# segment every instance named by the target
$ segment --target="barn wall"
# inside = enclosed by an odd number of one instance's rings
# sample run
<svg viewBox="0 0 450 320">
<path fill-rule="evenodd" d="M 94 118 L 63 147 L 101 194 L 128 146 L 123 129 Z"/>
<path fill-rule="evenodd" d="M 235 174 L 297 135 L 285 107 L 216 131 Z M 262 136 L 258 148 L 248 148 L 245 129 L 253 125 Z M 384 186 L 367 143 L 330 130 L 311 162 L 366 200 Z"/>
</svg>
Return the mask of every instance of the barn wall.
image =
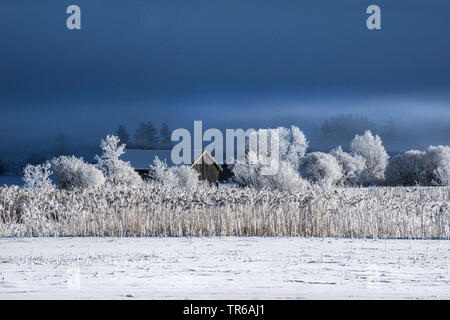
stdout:
<svg viewBox="0 0 450 320">
<path fill-rule="evenodd" d="M 193 165 L 193 167 L 196 171 L 200 173 L 199 178 L 201 180 L 205 180 L 211 183 L 218 183 L 219 179 L 219 171 L 216 165 L 212 164 L 200 163 L 202 164 L 197 164 Z"/>
</svg>

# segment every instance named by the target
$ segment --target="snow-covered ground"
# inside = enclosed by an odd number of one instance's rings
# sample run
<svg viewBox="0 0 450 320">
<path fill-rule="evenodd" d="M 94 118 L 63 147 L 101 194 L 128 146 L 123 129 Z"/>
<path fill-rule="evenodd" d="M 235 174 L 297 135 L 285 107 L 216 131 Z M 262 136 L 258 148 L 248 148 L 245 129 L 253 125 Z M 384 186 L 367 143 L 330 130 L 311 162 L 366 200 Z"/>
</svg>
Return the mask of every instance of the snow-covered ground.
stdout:
<svg viewBox="0 0 450 320">
<path fill-rule="evenodd" d="M 119 298 L 142 299 L 360 299 L 450 299 L 450 279 L 449 268 L 450 240 L 379 240 L 357 239 L 304 238 L 212 237 L 208 238 L 0 238 L 0 299 L 114 299 Z"/>
</svg>

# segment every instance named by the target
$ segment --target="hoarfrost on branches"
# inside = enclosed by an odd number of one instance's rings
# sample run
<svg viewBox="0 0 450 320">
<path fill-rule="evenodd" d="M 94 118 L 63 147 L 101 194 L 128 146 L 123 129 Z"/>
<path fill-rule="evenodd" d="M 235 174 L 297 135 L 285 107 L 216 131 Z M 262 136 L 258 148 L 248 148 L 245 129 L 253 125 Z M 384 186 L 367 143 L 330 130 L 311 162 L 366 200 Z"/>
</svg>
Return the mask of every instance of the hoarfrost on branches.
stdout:
<svg viewBox="0 0 450 320">
<path fill-rule="evenodd" d="M 120 156 L 125 153 L 125 144 L 119 144 L 120 139 L 116 136 L 112 135 L 107 135 L 107 137 L 102 140 L 100 146 L 103 152 L 100 156 L 96 155 L 95 159 L 97 162 L 97 166 L 104 174 L 107 183 L 116 185 L 119 184 L 127 185 L 132 187 L 139 186 L 142 182 L 142 180 L 137 172 L 132 167 L 129 162 L 126 162 L 119 159 Z"/>
<path fill-rule="evenodd" d="M 298 169 L 300 165 L 301 160 L 305 155 L 306 151 L 308 147 L 308 142 L 303 132 L 299 128 L 295 126 L 291 126 L 290 131 L 288 128 L 278 127 L 280 140 L 280 156 L 281 160 L 289 163 L 294 169 Z"/>
<path fill-rule="evenodd" d="M 432 185 L 448 186 L 450 183 L 450 146 L 444 146 L 441 145 L 437 146 L 431 146 L 427 149 L 426 153 L 427 163 L 427 172 L 430 183 Z"/>
<path fill-rule="evenodd" d="M 448 186 L 450 181 L 450 146 L 431 146 L 425 151 L 411 150 L 399 155 L 395 156 L 389 163 L 386 170 L 386 182 L 390 185 L 399 185 Z"/>
<path fill-rule="evenodd" d="M 35 165 L 27 164 L 24 169 L 24 175 L 23 179 L 25 183 L 24 188 L 28 190 L 37 191 L 50 191 L 54 189 L 50 176 L 53 172 L 51 170 L 51 166 L 48 162 L 44 164 L 39 164 Z"/>
<path fill-rule="evenodd" d="M 360 156 L 364 158 L 367 169 L 368 174 L 374 184 L 378 184 L 383 183 L 385 178 L 384 175 L 388 162 L 389 157 L 385 149 L 379 136 L 377 135 L 373 136 L 371 132 L 368 129 L 362 136 L 356 135 L 351 144 L 351 149 L 352 153 Z"/>
<path fill-rule="evenodd" d="M 157 182 L 167 186 L 175 186 L 177 183 L 177 179 L 175 175 L 172 171 L 169 171 L 166 161 L 163 161 L 156 156 L 155 157 L 153 164 L 154 165 L 150 164 L 150 174 L 152 179 Z"/>
<path fill-rule="evenodd" d="M 260 129 L 256 133 L 259 143 L 258 147 L 250 146 L 249 149 L 243 159 L 238 159 L 237 163 L 233 166 L 233 173 L 235 176 L 235 181 L 242 186 L 254 187 L 259 189 L 264 188 L 268 188 L 274 190 L 298 190 L 308 184 L 300 176 L 298 170 L 300 164 L 301 158 L 305 155 L 308 145 L 306 138 L 302 131 L 296 125 L 289 128 L 280 127 L 276 129 Z M 276 173 L 267 175 L 263 174 L 263 169 L 268 167 L 279 168 Z M 272 157 L 271 151 L 273 150 L 272 143 L 277 143 L 279 150 L 279 156 Z M 265 136 L 268 139 L 260 139 Z"/>
<path fill-rule="evenodd" d="M 102 186 L 105 182 L 105 178 L 100 170 L 93 165 L 84 162 L 82 158 L 78 158 L 74 156 L 61 156 L 54 158 L 50 161 L 51 167 L 55 175 L 58 187 L 65 189 L 95 187 Z"/>
<path fill-rule="evenodd" d="M 338 184 L 341 180 L 343 176 L 342 170 L 337 160 L 331 155 L 326 153 L 320 152 L 313 152 L 306 155 L 303 159 L 301 165 L 301 171 L 303 176 L 311 182 L 318 183 L 323 186 L 334 186 Z"/>
<path fill-rule="evenodd" d="M 403 154 L 397 155 L 390 160 L 385 172 L 386 182 L 389 185 L 422 185 L 426 184 L 426 176 L 427 168 L 425 159 L 426 153 L 418 150 L 409 150 Z"/>
<path fill-rule="evenodd" d="M 189 166 L 168 167 L 166 162 L 161 160 L 156 156 L 155 157 L 154 163 L 150 165 L 151 178 L 155 181 L 165 186 L 173 188 L 194 189 L 200 185 L 199 177 L 199 173 L 192 168 L 188 167 Z"/>
<path fill-rule="evenodd" d="M 331 151 L 331 155 L 335 157 L 340 166 L 342 170 L 342 177 L 337 183 L 338 186 L 361 186 L 366 185 L 369 181 L 364 158 L 357 154 L 353 155 L 342 150 L 341 145 Z"/>
<path fill-rule="evenodd" d="M 450 232 L 449 187 L 387 187 L 351 188 L 323 188 L 312 186 L 304 189 L 283 191 L 266 188 L 200 188 L 193 192 L 188 189 L 168 188 L 159 183 L 144 183 L 138 188 L 131 188 L 125 185 L 106 184 L 98 188 L 56 189 L 50 192 L 33 192 L 13 186 L 0 188 L 0 236 L 215 236 L 269 236 L 346 237 L 448 239 Z"/>
<path fill-rule="evenodd" d="M 177 166 L 179 167 L 175 167 L 171 168 L 171 170 L 177 178 L 177 182 L 178 186 L 185 189 L 188 188 L 194 188 L 198 186 L 200 182 L 199 179 L 199 173 L 194 169 L 188 166 Z"/>
</svg>

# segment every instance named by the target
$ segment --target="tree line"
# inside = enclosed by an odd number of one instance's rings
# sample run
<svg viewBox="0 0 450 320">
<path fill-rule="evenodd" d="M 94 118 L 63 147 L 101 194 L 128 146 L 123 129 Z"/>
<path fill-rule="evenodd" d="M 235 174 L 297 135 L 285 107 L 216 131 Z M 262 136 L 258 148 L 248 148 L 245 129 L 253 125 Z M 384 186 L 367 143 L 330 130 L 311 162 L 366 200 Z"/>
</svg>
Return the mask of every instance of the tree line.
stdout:
<svg viewBox="0 0 450 320">
<path fill-rule="evenodd" d="M 323 149 L 327 149 L 332 148 L 340 144 L 344 150 L 350 150 L 350 145 L 349 143 L 355 135 L 362 135 L 367 129 L 376 134 L 377 134 L 389 145 L 395 142 L 399 136 L 393 118 L 390 118 L 385 124 L 381 125 L 376 124 L 365 116 L 356 114 L 338 114 L 324 120 L 320 129 L 320 147 Z"/>
<path fill-rule="evenodd" d="M 152 123 L 151 121 L 139 123 L 133 135 L 130 135 L 124 125 L 120 124 L 115 134 L 119 137 L 121 143 L 126 144 L 127 149 L 142 149 L 165 150 L 171 149 L 173 146 L 171 139 L 171 131 L 166 123 L 163 123 L 159 131 L 157 129 Z"/>
</svg>

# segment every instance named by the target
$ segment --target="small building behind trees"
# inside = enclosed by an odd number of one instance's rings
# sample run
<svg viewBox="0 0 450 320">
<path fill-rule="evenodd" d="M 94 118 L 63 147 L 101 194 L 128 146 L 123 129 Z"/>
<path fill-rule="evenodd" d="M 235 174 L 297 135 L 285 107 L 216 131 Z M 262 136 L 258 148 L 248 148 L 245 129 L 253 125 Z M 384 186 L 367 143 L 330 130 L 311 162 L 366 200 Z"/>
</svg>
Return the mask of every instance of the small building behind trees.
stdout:
<svg viewBox="0 0 450 320">
<path fill-rule="evenodd" d="M 150 164 L 153 164 L 155 157 L 158 157 L 161 161 L 166 162 L 168 167 L 171 167 L 177 165 L 172 162 L 171 155 L 171 150 L 149 150 L 127 149 L 120 159 L 130 162 L 131 166 L 138 172 L 143 179 L 151 179 L 151 173 Z M 222 167 L 209 152 L 205 150 L 195 160 L 190 166 L 199 173 L 199 179 L 207 181 L 212 184 L 218 185 L 221 178 L 220 173 L 224 171 Z M 191 150 L 191 156 L 196 153 L 192 150 Z"/>
<path fill-rule="evenodd" d="M 208 181 L 209 183 L 218 185 L 220 172 L 223 171 L 222 167 L 218 163 L 206 149 L 193 163 L 191 166 L 194 169 L 199 173 L 199 179 L 201 180 Z"/>
</svg>

